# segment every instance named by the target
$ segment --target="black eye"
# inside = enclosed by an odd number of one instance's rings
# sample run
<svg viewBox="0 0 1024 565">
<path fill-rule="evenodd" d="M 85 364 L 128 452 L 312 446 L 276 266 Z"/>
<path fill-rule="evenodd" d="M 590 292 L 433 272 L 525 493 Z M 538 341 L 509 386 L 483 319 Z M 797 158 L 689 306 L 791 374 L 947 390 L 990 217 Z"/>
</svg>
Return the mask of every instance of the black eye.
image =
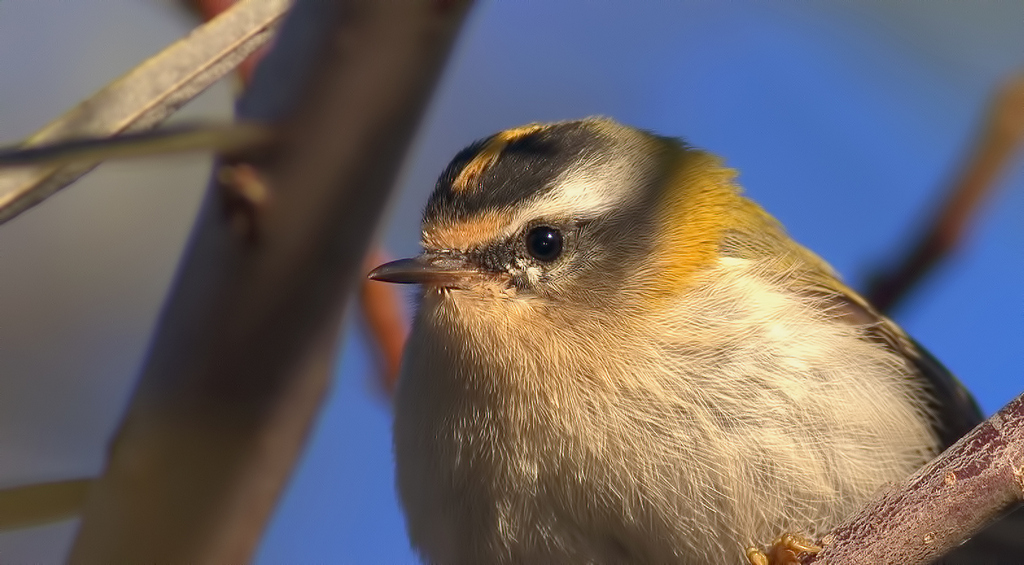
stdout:
<svg viewBox="0 0 1024 565">
<path fill-rule="evenodd" d="M 544 226 L 540 226 L 534 228 L 529 231 L 526 237 L 526 244 L 529 254 L 540 261 L 548 262 L 553 261 L 559 257 L 562 251 L 563 246 L 561 233 L 555 228 Z"/>
</svg>

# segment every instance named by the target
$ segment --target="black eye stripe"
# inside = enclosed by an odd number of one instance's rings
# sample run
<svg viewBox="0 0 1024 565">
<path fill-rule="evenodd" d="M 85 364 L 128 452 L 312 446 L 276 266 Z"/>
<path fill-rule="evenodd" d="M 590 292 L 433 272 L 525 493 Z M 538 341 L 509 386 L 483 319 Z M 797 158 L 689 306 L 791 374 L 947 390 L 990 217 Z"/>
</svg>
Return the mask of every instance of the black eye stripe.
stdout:
<svg viewBox="0 0 1024 565">
<path fill-rule="evenodd" d="M 563 239 L 560 231 L 554 228 L 547 226 L 538 226 L 531 229 L 526 235 L 526 247 L 529 254 L 536 259 L 543 262 L 550 262 L 555 260 L 561 255 L 563 248 Z"/>
</svg>

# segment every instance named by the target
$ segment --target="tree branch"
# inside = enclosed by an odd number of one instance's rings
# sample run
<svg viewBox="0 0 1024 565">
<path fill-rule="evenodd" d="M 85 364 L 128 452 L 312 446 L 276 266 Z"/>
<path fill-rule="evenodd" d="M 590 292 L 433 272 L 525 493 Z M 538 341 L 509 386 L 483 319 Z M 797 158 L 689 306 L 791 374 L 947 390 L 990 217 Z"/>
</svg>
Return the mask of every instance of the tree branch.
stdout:
<svg viewBox="0 0 1024 565">
<path fill-rule="evenodd" d="M 272 122 L 286 117 L 279 144 L 269 160 L 254 164 L 271 190 L 271 199 L 257 216 L 258 242 L 234 240 L 214 194 L 208 195 L 131 405 L 113 446 L 105 474 L 91 494 L 70 560 L 79 563 L 161 562 L 236 563 L 249 561 L 267 520 L 301 450 L 329 382 L 344 301 L 362 273 L 358 268 L 404 153 L 468 5 L 456 2 L 406 2 L 300 0 L 284 25 L 278 43 L 256 71 L 254 83 L 240 105 L 241 118 Z"/>
<path fill-rule="evenodd" d="M 30 527 L 72 517 L 79 513 L 89 489 L 93 483 L 93 478 L 86 478 L 53 482 L 37 483 L 20 487 L 10 488 L 0 490 L 0 531 Z"/>
<path fill-rule="evenodd" d="M 959 245 L 964 238 L 969 224 L 987 195 L 993 190 L 1001 173 L 1012 159 L 1024 139 L 1024 75 L 1018 75 L 1003 85 L 994 98 L 973 150 L 966 160 L 961 173 L 949 190 L 939 210 L 904 257 L 895 262 L 893 267 L 879 272 L 870 282 L 864 295 L 871 303 L 884 312 L 892 311 L 909 293 L 912 289 Z"/>
<path fill-rule="evenodd" d="M 928 564 L 952 550 L 1010 509 L 1024 501 L 1024 394 L 1022 394 L 901 484 L 890 488 L 821 540 L 823 550 L 817 555 L 803 559 L 802 564 L 827 563 L 831 565 L 871 563 Z"/>
<path fill-rule="evenodd" d="M 156 126 L 179 108 L 234 68 L 250 54 L 268 41 L 276 25 L 289 5 L 289 0 L 243 0 L 217 18 L 202 26 L 99 91 L 25 141 L 25 146 L 36 146 L 77 138 L 103 138 L 126 132 L 145 130 Z M 67 186 L 96 166 L 97 160 L 60 165 L 47 164 L 36 167 L 0 171 L 0 224 L 13 218 Z"/>
</svg>

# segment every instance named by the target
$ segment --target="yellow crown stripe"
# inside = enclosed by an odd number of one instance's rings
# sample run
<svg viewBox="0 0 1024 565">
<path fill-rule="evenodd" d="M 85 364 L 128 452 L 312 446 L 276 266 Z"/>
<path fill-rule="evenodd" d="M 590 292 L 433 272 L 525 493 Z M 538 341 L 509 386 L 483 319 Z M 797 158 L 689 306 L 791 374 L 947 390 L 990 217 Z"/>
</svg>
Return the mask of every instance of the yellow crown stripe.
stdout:
<svg viewBox="0 0 1024 565">
<path fill-rule="evenodd" d="M 510 144 L 545 128 L 543 124 L 530 124 L 523 126 L 506 130 L 491 137 L 474 157 L 460 172 L 452 184 L 452 190 L 456 193 L 468 192 L 478 187 L 480 176 L 488 169 L 495 164 L 506 147 Z"/>
</svg>

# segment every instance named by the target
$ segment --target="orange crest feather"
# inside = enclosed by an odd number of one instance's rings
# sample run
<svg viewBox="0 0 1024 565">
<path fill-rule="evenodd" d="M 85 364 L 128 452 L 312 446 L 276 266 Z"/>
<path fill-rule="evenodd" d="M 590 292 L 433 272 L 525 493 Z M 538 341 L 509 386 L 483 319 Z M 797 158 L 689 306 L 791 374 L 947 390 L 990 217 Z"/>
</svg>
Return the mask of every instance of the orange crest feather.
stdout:
<svg viewBox="0 0 1024 565">
<path fill-rule="evenodd" d="M 516 141 L 543 129 L 545 126 L 541 124 L 531 124 L 503 131 L 491 137 L 474 157 L 460 172 L 452 184 L 452 190 L 456 193 L 468 191 L 479 186 L 479 178 L 485 171 L 496 163 L 501 154 L 508 145 Z"/>
</svg>

